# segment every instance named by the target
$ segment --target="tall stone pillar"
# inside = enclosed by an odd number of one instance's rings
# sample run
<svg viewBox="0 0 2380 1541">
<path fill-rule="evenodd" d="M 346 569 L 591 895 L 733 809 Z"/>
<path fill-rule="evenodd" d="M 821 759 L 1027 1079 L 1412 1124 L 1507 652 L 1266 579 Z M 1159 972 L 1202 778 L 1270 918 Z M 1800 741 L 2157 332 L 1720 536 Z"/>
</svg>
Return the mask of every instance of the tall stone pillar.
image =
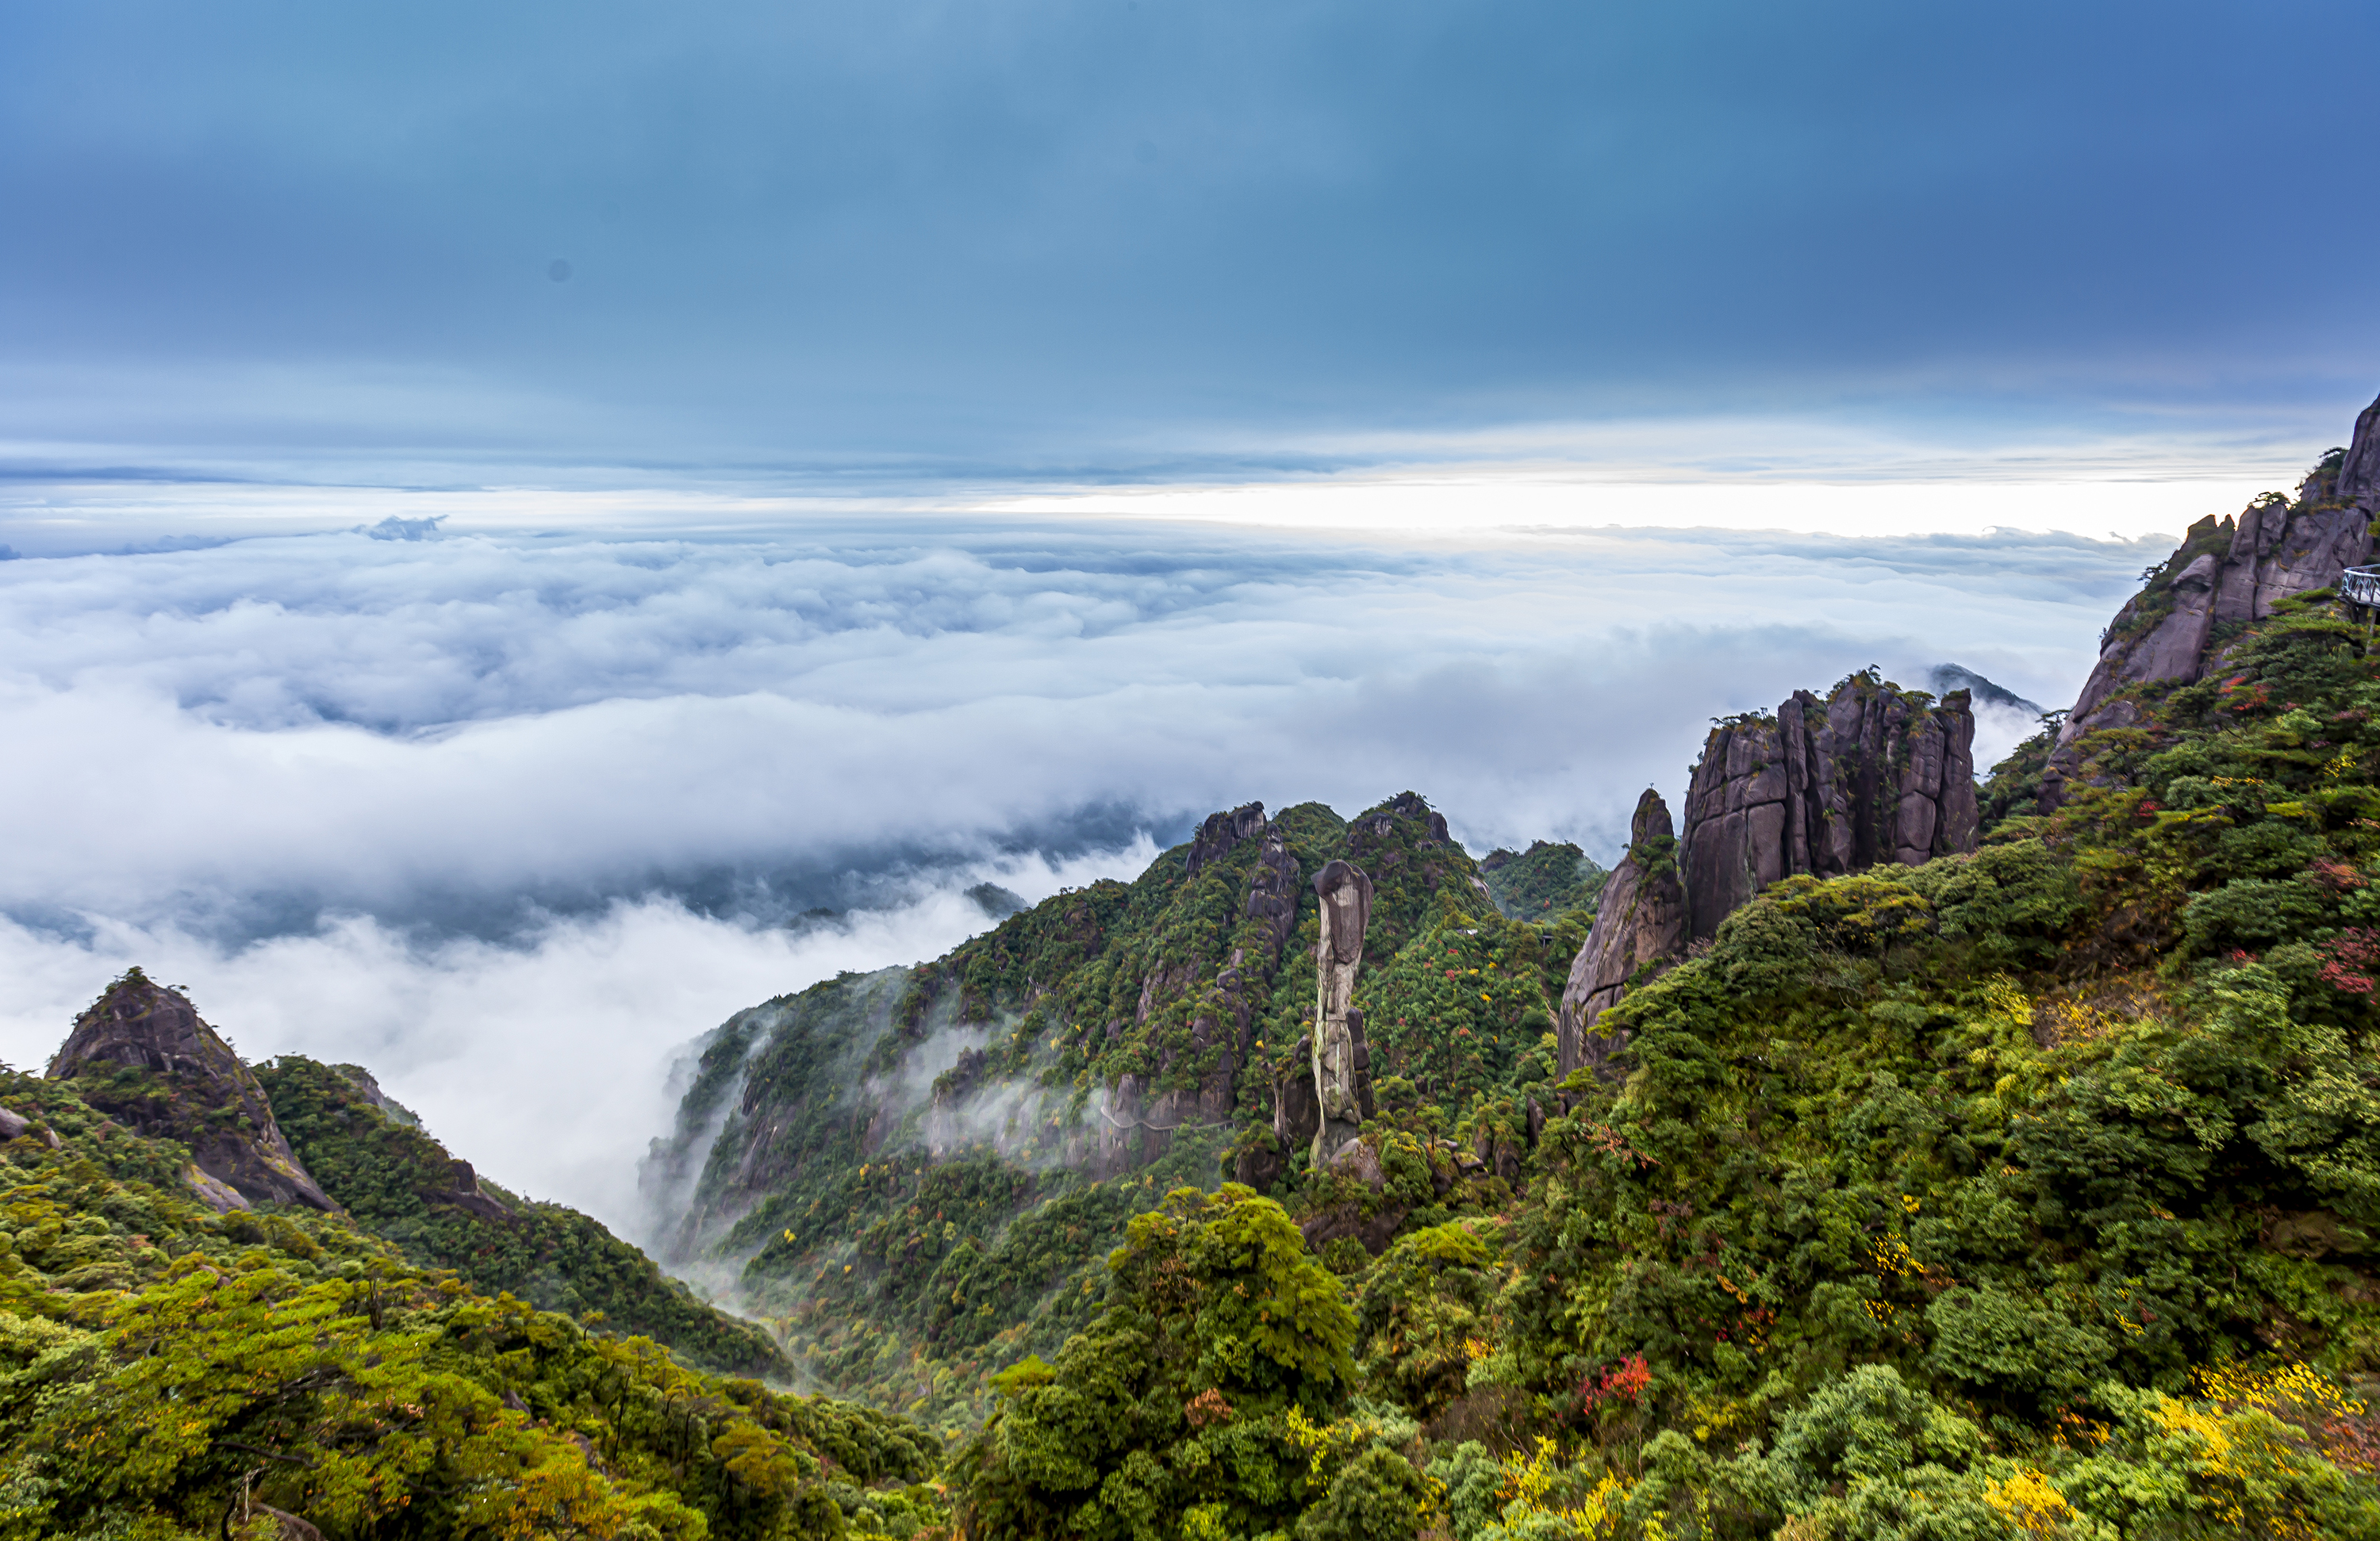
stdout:
<svg viewBox="0 0 2380 1541">
<path fill-rule="evenodd" d="M 1361 1037 L 1361 1016 L 1352 1010 L 1352 998 L 1375 888 L 1366 875 L 1344 860 L 1333 860 L 1317 876 L 1314 885 L 1320 901 L 1320 925 L 1317 951 L 1318 999 L 1313 1043 L 1313 1062 L 1319 1122 L 1311 1149 L 1312 1164 L 1318 1169 L 1357 1136 L 1368 1105 L 1368 1055 Z"/>
<path fill-rule="evenodd" d="M 1625 1043 L 1624 1037 L 1598 1034 L 1596 1026 L 1604 1011 L 1620 1001 L 1629 983 L 1649 963 L 1666 966 L 1685 953 L 1690 936 L 1688 894 L 1677 876 L 1673 818 L 1658 794 L 1648 788 L 1641 796 L 1633 819 L 1631 844 L 1603 888 L 1596 918 L 1572 965 L 1560 1002 L 1557 1028 L 1559 1074 L 1564 1079 L 1583 1065 L 1592 1065 L 1598 1075 L 1613 1074 L 1610 1060 Z"/>
</svg>

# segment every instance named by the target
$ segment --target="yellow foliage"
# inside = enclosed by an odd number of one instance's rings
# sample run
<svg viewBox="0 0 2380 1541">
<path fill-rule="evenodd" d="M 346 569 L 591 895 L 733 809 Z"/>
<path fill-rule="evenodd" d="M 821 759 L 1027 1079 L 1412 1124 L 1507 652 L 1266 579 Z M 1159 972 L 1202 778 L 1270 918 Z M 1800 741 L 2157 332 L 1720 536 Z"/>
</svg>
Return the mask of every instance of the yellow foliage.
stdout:
<svg viewBox="0 0 2380 1541">
<path fill-rule="evenodd" d="M 2280 1415 L 2318 1412 L 2333 1417 L 2362 1416 L 2367 1410 L 2363 1401 L 2346 1394 L 2309 1365 L 2298 1363 L 2261 1372 L 2227 1365 L 2203 1366 L 2192 1376 L 2199 1396 L 2211 1402 L 2252 1407 Z"/>
<path fill-rule="evenodd" d="M 2193 1504 L 2220 1524 L 2267 1535 L 2311 1540 L 2327 1534 L 2315 1511 L 2314 1496 L 2338 1474 L 2307 1438 L 2308 1428 L 2341 1416 L 2361 1416 L 2365 1404 L 2339 1390 L 2309 1366 L 2300 1364 L 2263 1371 L 2223 1365 L 2203 1368 L 2195 1377 L 2207 1401 L 2158 1396 L 2143 1410 L 2168 1456 L 2191 1472 Z"/>
<path fill-rule="evenodd" d="M 1987 1483 L 1984 1495 L 1986 1503 L 2006 1521 L 2030 1536 L 2049 1536 L 2057 1535 L 2062 1523 L 2073 1512 L 2061 1493 L 2036 1468 L 2023 1467 L 2004 1480 Z"/>
<path fill-rule="evenodd" d="M 1558 1450 L 1553 1439 L 1540 1436 L 1531 1455 L 1507 1457 L 1501 1463 L 1504 1481 L 1499 1495 L 1507 1499 L 1502 1514 L 1507 1526 L 1517 1530 L 1527 1518 L 1548 1517 L 1567 1525 L 1585 1541 L 1597 1541 L 1616 1535 L 1624 1514 L 1627 1488 L 1614 1475 L 1606 1473 L 1582 1503 L 1571 1507 L 1551 1506 L 1545 1501 L 1557 1475 Z"/>
</svg>

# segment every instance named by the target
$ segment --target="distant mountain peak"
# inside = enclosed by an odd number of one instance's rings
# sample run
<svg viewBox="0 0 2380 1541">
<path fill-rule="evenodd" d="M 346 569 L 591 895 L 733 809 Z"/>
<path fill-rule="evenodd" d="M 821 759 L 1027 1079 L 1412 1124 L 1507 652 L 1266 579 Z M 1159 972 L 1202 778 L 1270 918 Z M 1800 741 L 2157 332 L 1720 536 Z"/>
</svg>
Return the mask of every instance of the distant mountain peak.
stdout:
<svg viewBox="0 0 2380 1541">
<path fill-rule="evenodd" d="M 1976 704 L 2018 710 L 2035 717 L 2043 715 L 2046 709 L 2028 698 L 2022 697 L 1970 669 L 1955 663 L 1942 663 L 1933 667 L 1928 675 L 1929 686 L 1937 696 L 1945 696 L 1958 689 L 1968 689 Z"/>
</svg>

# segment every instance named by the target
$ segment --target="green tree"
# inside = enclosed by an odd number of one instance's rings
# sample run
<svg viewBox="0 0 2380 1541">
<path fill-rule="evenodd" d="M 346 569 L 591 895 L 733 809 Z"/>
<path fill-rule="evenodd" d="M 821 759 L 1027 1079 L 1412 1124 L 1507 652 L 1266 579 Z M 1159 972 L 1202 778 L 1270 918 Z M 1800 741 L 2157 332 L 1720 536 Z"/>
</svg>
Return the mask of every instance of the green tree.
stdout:
<svg viewBox="0 0 2380 1541">
<path fill-rule="evenodd" d="M 1330 1414 L 1354 1379 L 1354 1319 L 1338 1279 L 1305 1254 L 1302 1233 L 1279 1205 L 1234 1183 L 1211 1194 L 1176 1189 L 1159 1209 L 1135 1218 L 1110 1263 L 1116 1298 L 1090 1330 L 1068 1340 L 1053 1365 L 1031 1358 L 995 1377 L 1000 1404 L 958 1463 L 968 1491 L 970 1534 L 985 1537 L 1061 1536 L 1142 1541 L 1173 1533 L 1190 1511 L 1224 1535 L 1250 1535 L 1291 1528 L 1304 1507 L 1308 1463 L 1293 1430 Z"/>
</svg>

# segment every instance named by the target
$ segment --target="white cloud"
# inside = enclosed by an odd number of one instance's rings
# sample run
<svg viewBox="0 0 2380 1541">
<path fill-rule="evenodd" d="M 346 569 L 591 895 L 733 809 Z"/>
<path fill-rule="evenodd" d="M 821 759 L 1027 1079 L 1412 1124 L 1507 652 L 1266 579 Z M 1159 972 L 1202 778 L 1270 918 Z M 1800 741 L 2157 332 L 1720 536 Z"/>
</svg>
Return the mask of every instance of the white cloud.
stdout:
<svg viewBox="0 0 2380 1541">
<path fill-rule="evenodd" d="M 906 904 L 795 929 L 706 917 L 665 899 L 625 900 L 585 918 L 552 917 L 510 946 L 462 937 L 423 944 L 362 916 L 230 950 L 172 927 L 142 928 L 100 917 L 83 939 L 66 939 L 0 919 L 0 1058 L 28 1068 L 43 1064 L 103 982 L 132 964 L 189 990 L 198 1009 L 251 1061 L 294 1051 L 332 1062 L 362 1062 L 453 1149 L 502 1184 L 572 1204 L 632 1234 L 643 1218 L 635 1195 L 635 1159 L 674 1114 L 666 1074 L 678 1046 L 744 1007 L 848 970 L 935 957 L 989 923 L 961 888 L 989 878 L 1033 900 L 1107 876 L 1135 876 L 1157 853 L 1145 838 L 1123 849 L 1054 865 L 1035 857 L 1014 858 L 959 872 Z"/>
<path fill-rule="evenodd" d="M 1548 531 L 1458 546 L 1248 538 L 1164 527 L 1064 526 L 983 534 L 915 523 L 861 535 L 722 543 L 275 539 L 205 551 L 0 564 L 0 625 L 13 667 L 0 678 L 0 713 L 16 750 L 0 764 L 14 859 L 0 880 L 0 907 L 88 909 L 144 923 L 212 916 L 237 926 L 261 900 L 412 916 L 417 902 L 516 893 L 580 903 L 718 871 L 822 873 L 1045 838 L 1089 807 L 1120 807 L 1174 820 L 1253 796 L 1359 807 L 1409 785 L 1439 799 L 1460 827 L 1499 840 L 1558 831 L 1608 844 L 1639 786 L 1679 781 L 1710 715 L 1764 705 L 1873 661 L 1913 682 L 1935 661 L 1959 661 L 2045 701 L 2069 698 L 2144 548 L 2050 536 L 1871 540 L 1694 532 Z"/>
<path fill-rule="evenodd" d="M 1227 487 L 1106 489 L 1005 499 L 988 505 L 992 511 L 1028 515 L 1099 515 L 1319 529 L 1491 533 L 1514 528 L 1772 531 L 1900 538 L 1929 534 L 1979 535 L 1998 529 L 2083 531 L 2122 540 L 2171 536 L 2207 512 L 2233 513 L 2261 491 L 2291 485 L 2302 472 L 2239 470 L 2207 479 L 1979 477 L 1913 481 L 1819 476 L 1785 480 L 1628 479 L 1597 467 L 1457 467 Z"/>
<path fill-rule="evenodd" d="M 200 550 L 0 563 L 0 834 L 11 855 L 0 873 L 0 1042 L 18 1062 L 43 1059 L 104 980 L 130 962 L 185 983 L 252 1056 L 289 1050 L 362 1061 L 495 1177 L 626 1219 L 635 1155 L 665 1126 L 667 1051 L 745 1005 L 832 972 L 933 956 L 981 921 L 955 891 L 987 872 L 1031 896 L 1092 870 L 1136 871 L 1151 849 L 1102 858 L 1141 827 L 1167 839 L 1213 807 L 1320 798 L 1349 813 L 1410 786 L 1431 797 L 1473 847 L 1567 836 L 1609 857 L 1645 784 L 1677 795 L 1712 715 L 1767 706 L 1873 662 L 1911 685 L 1955 661 L 2046 704 L 2070 699 L 2107 618 L 2162 544 L 2017 534 L 1886 538 L 1568 528 L 1389 538 L 1073 518 L 986 526 L 943 516 L 821 520 L 701 540 L 475 535 L 416 541 L 281 536 Z M 755 923 L 822 902 L 872 906 L 846 928 L 796 935 Z M 1013 853 L 1075 852 L 1057 868 Z"/>
</svg>

